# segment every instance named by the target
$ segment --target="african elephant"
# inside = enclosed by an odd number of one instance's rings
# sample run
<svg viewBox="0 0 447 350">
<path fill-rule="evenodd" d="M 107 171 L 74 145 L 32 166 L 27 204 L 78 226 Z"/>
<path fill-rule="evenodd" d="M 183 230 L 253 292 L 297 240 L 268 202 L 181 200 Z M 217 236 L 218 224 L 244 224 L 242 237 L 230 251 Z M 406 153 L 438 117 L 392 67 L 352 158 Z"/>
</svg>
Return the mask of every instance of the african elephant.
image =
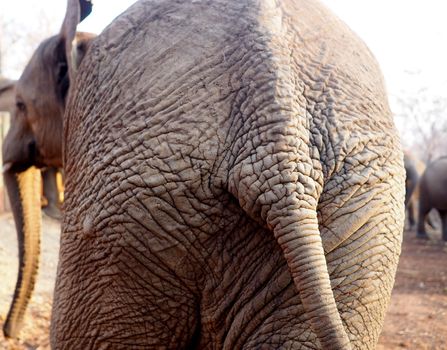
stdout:
<svg viewBox="0 0 447 350">
<path fill-rule="evenodd" d="M 444 241 L 447 241 L 447 157 L 442 157 L 430 163 L 425 170 L 420 180 L 420 185 L 419 210 L 417 228 L 417 237 L 422 238 L 429 238 L 425 230 L 425 219 L 431 209 L 437 209 L 440 215 L 442 223 L 442 237 Z"/>
<path fill-rule="evenodd" d="M 374 349 L 391 292 L 399 255 L 404 215 L 404 172 L 402 151 L 390 112 L 380 70 L 368 49 L 347 27 L 318 2 L 303 0 L 274 2 L 266 0 L 212 1 L 142 0 L 131 7 L 96 38 L 79 66 L 70 59 L 71 45 L 66 46 L 70 77 L 74 78 L 64 118 L 64 166 L 66 192 L 60 254 L 52 315 L 51 340 L 53 349 L 140 348 L 226 348 Z M 86 1 L 69 0 L 63 29 L 74 34 L 79 12 L 83 18 Z"/>
<path fill-rule="evenodd" d="M 16 85 L 10 128 L 2 146 L 4 178 L 16 225 L 19 247 L 19 272 L 13 299 L 3 329 L 6 337 L 17 337 L 27 305 L 32 293 L 38 268 L 40 249 L 40 228 L 41 224 L 40 207 L 41 200 L 40 181 L 40 172 L 31 166 L 42 168 L 44 194 L 49 203 L 43 210 L 51 217 L 60 217 L 60 202 L 56 179 L 57 168 L 62 168 L 62 123 L 66 100 L 70 84 L 67 61 L 65 54 L 66 37 L 63 28 L 60 33 L 44 41 L 37 49 L 30 60 Z M 81 61 L 93 36 L 88 33 L 76 33 L 76 50 L 70 53 L 76 61 Z M 39 212 L 35 212 L 36 207 Z"/>
<path fill-rule="evenodd" d="M 43 191 L 43 195 L 46 201 L 43 208 L 44 212 L 50 217 L 57 219 L 61 219 L 60 207 L 61 209 L 61 201 L 60 201 L 56 178 L 58 170 L 57 168 L 48 168 L 42 171 Z M 0 111 L 4 111 L 9 112 L 12 116 L 15 106 L 15 87 L 16 81 L 3 78 L 0 77 Z M 21 139 L 16 139 L 10 143 L 16 143 L 10 147 L 12 148 L 21 146 Z"/>
</svg>

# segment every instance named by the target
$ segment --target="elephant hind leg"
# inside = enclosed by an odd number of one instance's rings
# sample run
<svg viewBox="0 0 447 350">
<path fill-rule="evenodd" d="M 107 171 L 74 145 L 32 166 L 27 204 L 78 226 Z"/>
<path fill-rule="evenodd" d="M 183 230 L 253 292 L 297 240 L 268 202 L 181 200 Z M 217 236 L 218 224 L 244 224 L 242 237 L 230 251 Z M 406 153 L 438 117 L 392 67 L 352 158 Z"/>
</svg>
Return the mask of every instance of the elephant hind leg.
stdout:
<svg viewBox="0 0 447 350">
<path fill-rule="evenodd" d="M 158 237 L 172 237 L 162 233 L 158 235 L 140 228 L 142 223 L 151 227 L 157 226 L 152 220 L 147 218 L 145 211 L 136 209 L 135 203 L 128 203 L 128 216 L 123 217 L 112 216 L 103 230 L 98 229 L 92 218 L 88 223 L 89 238 L 71 239 L 85 234 L 87 223 L 82 227 L 76 226 L 70 227 L 72 235 L 62 235 L 58 276 L 55 288 L 51 326 L 51 334 L 52 348 L 59 348 L 56 344 L 64 344 L 63 348 L 70 349 L 141 349 L 146 348 L 191 349 L 199 342 L 200 329 L 199 308 L 192 287 L 184 283 L 172 266 L 186 269 L 190 267 L 189 262 L 173 258 L 166 263 L 163 256 L 181 256 L 180 244 L 168 246 L 171 242 Z M 68 212 L 69 217 L 73 217 L 74 212 Z"/>
</svg>

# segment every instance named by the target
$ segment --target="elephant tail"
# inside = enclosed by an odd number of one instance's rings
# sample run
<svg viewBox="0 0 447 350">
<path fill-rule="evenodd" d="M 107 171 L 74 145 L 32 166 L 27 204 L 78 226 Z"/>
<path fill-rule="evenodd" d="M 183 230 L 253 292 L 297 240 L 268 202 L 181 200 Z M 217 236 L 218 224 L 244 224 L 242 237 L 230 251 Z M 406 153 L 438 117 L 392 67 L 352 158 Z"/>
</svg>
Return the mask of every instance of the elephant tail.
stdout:
<svg viewBox="0 0 447 350">
<path fill-rule="evenodd" d="M 254 219 L 267 226 L 273 233 L 283 253 L 296 288 L 300 296 L 311 326 L 319 341 L 322 349 L 341 350 L 351 350 L 351 344 L 338 310 L 331 284 L 324 250 L 318 224 L 317 213 L 318 202 L 316 198 L 318 191 L 315 183 L 310 176 L 297 172 L 296 166 L 291 169 L 289 162 L 281 172 L 281 176 L 261 184 L 252 181 L 252 177 L 243 175 L 250 174 L 251 165 L 247 164 L 234 171 L 230 184 L 230 191 L 238 198 L 243 209 Z"/>
<path fill-rule="evenodd" d="M 292 199 L 288 198 L 278 204 L 278 207 L 273 206 L 268 215 L 267 222 L 272 229 L 275 237 L 282 250 L 293 279 L 295 286 L 300 294 L 304 309 L 308 315 L 313 329 L 319 340 L 322 349 L 329 349 L 346 350 L 351 348 L 350 342 L 337 307 L 331 284 L 317 219 L 316 209 L 306 208 Z"/>
</svg>

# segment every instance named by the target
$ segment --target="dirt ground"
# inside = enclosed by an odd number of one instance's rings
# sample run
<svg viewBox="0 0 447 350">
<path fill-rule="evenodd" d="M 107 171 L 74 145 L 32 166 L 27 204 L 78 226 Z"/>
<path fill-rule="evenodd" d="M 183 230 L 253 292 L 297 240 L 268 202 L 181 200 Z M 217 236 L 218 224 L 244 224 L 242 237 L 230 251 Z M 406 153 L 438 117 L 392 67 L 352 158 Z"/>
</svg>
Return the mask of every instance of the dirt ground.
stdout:
<svg viewBox="0 0 447 350">
<path fill-rule="evenodd" d="M 50 349 L 48 332 L 50 317 L 52 296 L 57 265 L 58 248 L 59 248 L 60 225 L 57 221 L 44 217 L 43 222 L 43 229 L 41 245 L 42 250 L 39 273 L 34 294 L 29 305 L 19 340 L 5 340 L 0 332 L 0 350 L 12 349 L 16 350 L 21 349 Z M 11 214 L 0 215 L 0 225 L 1 231 L 0 242 L 0 326 L 3 327 L 3 323 L 8 311 L 15 285 L 18 267 L 17 250 L 17 242 L 13 218 Z"/>
<path fill-rule="evenodd" d="M 413 231 L 405 231 L 404 243 L 395 286 L 379 344 L 378 350 L 408 349 L 415 350 L 447 350 L 447 246 L 440 239 L 440 235 L 430 231 L 432 240 L 426 241 L 417 240 Z M 0 349 L 50 349 L 48 337 L 49 320 L 51 308 L 51 298 L 56 270 L 60 228 L 58 222 L 44 217 L 44 231 L 42 239 L 42 257 L 40 271 L 35 292 L 28 310 L 20 341 L 6 340 L 0 335 Z M 0 274 L 2 283 L 0 285 L 0 325 L 2 327 L 14 288 L 17 268 L 17 248 L 13 220 L 10 214 L 0 215 L 0 226 L 2 230 L 0 237 Z"/>
<path fill-rule="evenodd" d="M 405 231 L 404 240 L 395 285 L 393 290 L 392 297 L 379 343 L 378 350 L 410 349 L 415 350 L 447 350 L 447 245 L 442 241 L 439 233 L 429 231 L 431 239 L 427 241 L 415 238 L 415 231 Z"/>
</svg>

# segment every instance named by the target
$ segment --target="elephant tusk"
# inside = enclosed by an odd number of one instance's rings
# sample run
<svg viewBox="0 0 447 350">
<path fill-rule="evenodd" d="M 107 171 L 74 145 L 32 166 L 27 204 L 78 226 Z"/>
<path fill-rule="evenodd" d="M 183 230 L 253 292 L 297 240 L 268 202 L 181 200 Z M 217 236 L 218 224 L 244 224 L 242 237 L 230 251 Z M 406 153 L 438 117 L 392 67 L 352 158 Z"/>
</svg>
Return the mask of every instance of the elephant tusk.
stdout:
<svg viewBox="0 0 447 350">
<path fill-rule="evenodd" d="M 4 164 L 3 163 L 2 172 L 3 173 L 4 173 L 8 171 L 12 168 L 13 164 L 9 162 Z"/>
</svg>

